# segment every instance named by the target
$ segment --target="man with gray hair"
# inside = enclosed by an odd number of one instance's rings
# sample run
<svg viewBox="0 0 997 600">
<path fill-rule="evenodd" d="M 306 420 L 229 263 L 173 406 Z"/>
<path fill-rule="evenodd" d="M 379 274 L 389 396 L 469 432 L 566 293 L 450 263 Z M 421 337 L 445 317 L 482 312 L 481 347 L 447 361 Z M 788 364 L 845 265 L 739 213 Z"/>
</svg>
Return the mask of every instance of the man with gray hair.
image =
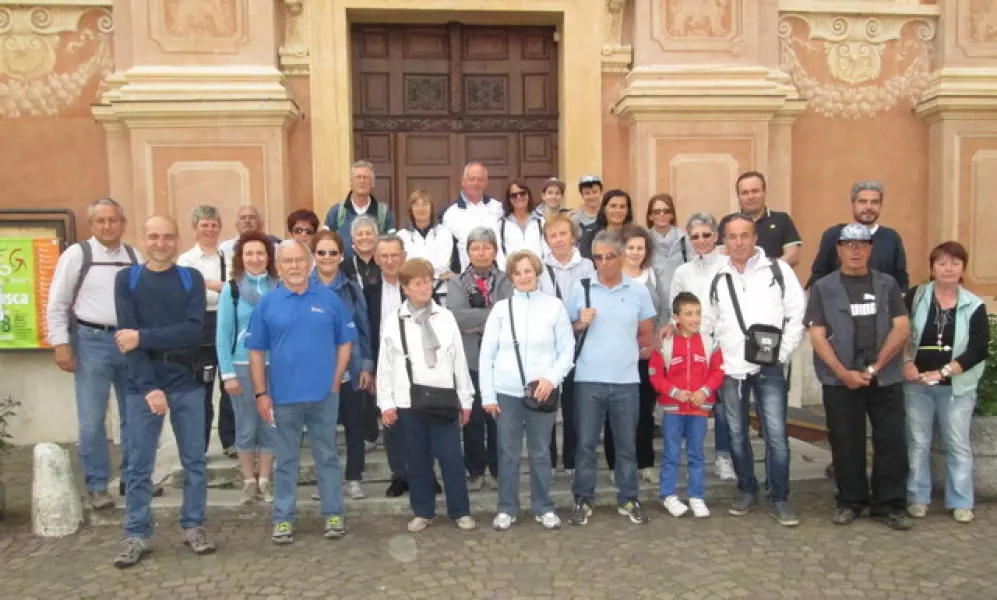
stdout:
<svg viewBox="0 0 997 600">
<path fill-rule="evenodd" d="M 575 404 L 578 438 L 572 493 L 574 497 L 574 506 L 568 521 L 575 525 L 586 525 L 592 513 L 596 481 L 596 448 L 607 414 L 614 436 L 618 513 L 638 525 L 648 521 L 640 506 L 636 448 L 636 432 L 640 410 L 638 361 L 650 355 L 655 344 L 654 320 L 655 314 L 650 293 L 645 285 L 634 283 L 623 275 L 622 240 L 612 232 L 600 231 L 592 242 L 592 258 L 597 271 L 596 277 L 583 279 L 574 285 L 565 304 L 575 331 L 579 333 L 575 354 Z"/>
<path fill-rule="evenodd" d="M 353 254 L 345 256 L 342 267 L 345 276 L 358 284 L 362 289 L 375 284 L 380 280 L 381 272 L 375 256 L 375 251 L 379 242 L 378 225 L 375 219 L 368 215 L 361 215 L 351 222 L 350 227 Z M 344 239 L 344 245 L 349 243 Z"/>
<path fill-rule="evenodd" d="M 252 314 L 245 339 L 250 353 L 250 370 L 259 414 L 275 431 L 275 461 L 272 541 L 277 544 L 293 543 L 302 430 L 307 429 L 316 466 L 325 538 L 341 539 L 347 532 L 342 494 L 341 471 L 335 440 L 340 387 L 349 364 L 352 344 L 357 338 L 357 331 L 349 310 L 337 294 L 319 282 L 313 283 L 309 277 L 313 263 L 310 250 L 300 240 L 286 240 L 279 245 L 277 264 L 282 285 L 262 297 Z"/>
<path fill-rule="evenodd" d="M 395 218 L 387 202 L 377 200 L 372 194 L 375 184 L 374 166 L 369 162 L 360 160 L 353 163 L 350 170 L 350 182 L 351 190 L 343 201 L 330 207 L 324 225 L 326 229 L 338 232 L 343 240 L 346 257 L 351 258 L 355 252 L 352 237 L 352 223 L 356 218 L 367 215 L 374 219 L 376 226 L 376 234 L 385 234 L 395 230 Z"/>
<path fill-rule="evenodd" d="M 222 242 L 219 247 L 220 251 L 230 258 L 233 256 L 235 246 L 240 236 L 251 231 L 260 231 L 265 233 L 263 220 L 258 209 L 255 206 L 249 205 L 239 207 L 235 226 L 237 234 L 235 238 Z M 276 246 L 280 243 L 281 239 L 275 236 L 267 234 L 268 239 Z"/>
<path fill-rule="evenodd" d="M 202 376 L 205 389 L 205 451 L 209 448 L 214 414 L 213 396 L 216 378 L 221 394 L 219 405 L 218 432 L 224 454 L 230 458 L 237 457 L 233 448 L 235 441 L 235 420 L 230 398 L 217 374 L 217 356 L 215 348 L 216 322 L 219 293 L 227 280 L 228 266 L 226 258 L 219 248 L 219 240 L 222 224 L 220 213 L 216 207 L 209 205 L 200 205 L 194 211 L 190 220 L 195 233 L 195 246 L 178 257 L 177 265 L 198 270 L 205 280 L 206 306 L 201 358 L 205 366 Z"/>
<path fill-rule="evenodd" d="M 78 425 L 78 447 L 89 501 L 95 510 L 110 508 L 115 504 L 108 491 L 111 467 L 105 423 L 110 391 L 114 386 L 121 432 L 126 425 L 125 395 L 126 361 L 113 342 L 117 322 L 114 301 L 114 278 L 122 268 L 143 262 L 141 254 L 121 240 L 127 223 L 122 207 L 111 198 L 100 198 L 86 209 L 93 236 L 66 249 L 59 257 L 49 293 L 47 314 L 48 342 L 53 347 L 56 363 L 60 369 L 74 374 Z M 127 447 L 122 443 L 121 479 L 118 492 L 123 496 L 128 458 Z"/>
<path fill-rule="evenodd" d="M 491 475 L 493 487 L 497 489 L 497 430 L 494 418 L 483 410 L 478 376 L 479 350 L 485 323 L 495 302 L 513 296 L 513 287 L 506 275 L 496 264 L 498 249 L 497 235 L 491 226 L 478 226 L 467 232 L 465 252 L 469 258 L 469 264 L 459 275 L 448 280 L 446 306 L 453 313 L 459 327 L 474 389 L 474 396 L 470 420 L 464 427 L 464 460 L 470 478 L 468 486 L 469 490 L 481 490 L 485 483 L 486 469 Z"/>
<path fill-rule="evenodd" d="M 462 189 L 458 197 L 442 214 L 440 221 L 454 236 L 455 244 L 455 252 L 451 264 L 451 272 L 460 273 L 466 269 L 470 261 L 467 250 L 468 246 L 468 234 L 477 227 L 486 227 L 497 231 L 499 221 L 504 215 L 501 201 L 487 195 L 485 191 L 488 185 L 488 170 L 481 162 L 473 161 L 466 165 L 463 171 L 461 182 Z"/>
<path fill-rule="evenodd" d="M 902 293 L 907 290 L 909 283 L 905 253 L 902 238 L 896 230 L 879 224 L 878 221 L 883 207 L 884 193 L 884 185 L 877 181 L 859 181 L 852 185 L 850 194 L 852 214 L 854 222 L 866 226 L 872 233 L 872 252 L 869 263 L 869 268 L 891 276 L 896 280 Z M 837 251 L 837 245 L 842 230 L 847 224 L 841 223 L 829 228 L 823 233 L 818 251 L 812 266 L 812 273 L 806 285 L 808 289 L 822 278 L 830 274 L 840 267 Z"/>
</svg>

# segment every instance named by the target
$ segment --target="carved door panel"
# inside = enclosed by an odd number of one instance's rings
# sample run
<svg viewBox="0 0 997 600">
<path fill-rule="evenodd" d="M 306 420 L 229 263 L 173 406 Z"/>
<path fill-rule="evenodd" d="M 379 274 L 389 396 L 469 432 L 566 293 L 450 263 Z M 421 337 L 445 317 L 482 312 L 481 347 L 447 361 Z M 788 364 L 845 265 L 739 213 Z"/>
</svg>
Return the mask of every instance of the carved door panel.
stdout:
<svg viewBox="0 0 997 600">
<path fill-rule="evenodd" d="M 508 182 L 519 177 L 538 192 L 540 183 L 557 172 L 557 58 L 552 27 L 471 27 L 454 23 L 439 26 L 406 26 L 356 25 L 353 29 L 353 95 L 355 158 L 374 162 L 377 176 L 376 195 L 392 203 L 401 224 L 408 223 L 407 195 L 416 188 L 428 189 L 439 207 L 458 196 L 463 166 L 470 160 L 482 161 L 489 169 L 488 193 L 501 198 Z"/>
</svg>

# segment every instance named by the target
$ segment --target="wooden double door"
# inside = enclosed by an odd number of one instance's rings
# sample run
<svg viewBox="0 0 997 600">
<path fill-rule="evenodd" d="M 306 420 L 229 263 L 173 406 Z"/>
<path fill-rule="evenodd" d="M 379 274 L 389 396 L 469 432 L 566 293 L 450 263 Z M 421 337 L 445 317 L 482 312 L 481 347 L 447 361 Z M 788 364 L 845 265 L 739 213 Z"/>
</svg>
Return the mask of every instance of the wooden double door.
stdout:
<svg viewBox="0 0 997 600">
<path fill-rule="evenodd" d="M 555 33 L 553 27 L 481 27 L 452 23 L 438 26 L 358 25 L 352 27 L 354 159 L 374 163 L 376 175 L 375 197 L 390 202 L 401 225 L 408 224 L 407 198 L 410 192 L 421 187 L 431 193 L 438 207 L 458 197 L 463 166 L 470 161 L 480 161 L 489 168 L 488 194 L 501 198 L 512 179 L 523 179 L 539 200 L 539 187 L 546 178 L 557 175 L 558 84 Z"/>
</svg>

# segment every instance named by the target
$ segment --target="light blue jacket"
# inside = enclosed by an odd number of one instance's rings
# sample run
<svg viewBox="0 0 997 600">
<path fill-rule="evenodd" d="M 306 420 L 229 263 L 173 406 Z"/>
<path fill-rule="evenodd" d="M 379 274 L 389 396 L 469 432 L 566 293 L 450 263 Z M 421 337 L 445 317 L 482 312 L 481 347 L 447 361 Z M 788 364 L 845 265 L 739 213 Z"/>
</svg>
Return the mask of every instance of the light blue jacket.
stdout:
<svg viewBox="0 0 997 600">
<path fill-rule="evenodd" d="M 509 318 L 509 302 L 512 302 L 517 340 L 527 382 L 543 377 L 558 387 L 572 367 L 575 341 L 570 321 L 563 303 L 554 297 L 537 291 L 525 293 L 517 290 L 512 297 L 495 303 L 485 324 L 479 356 L 479 382 L 483 405 L 497 404 L 497 394 L 523 397 L 523 382 L 517 364 Z"/>
<path fill-rule="evenodd" d="M 361 372 L 366 371 L 374 375 L 374 364 L 372 354 L 371 330 L 365 297 L 362 290 L 357 283 L 346 278 L 343 271 L 339 270 L 336 277 L 328 286 L 330 290 L 334 291 L 347 307 L 353 319 L 357 333 L 357 339 L 352 348 L 348 373 L 351 381 L 357 382 Z M 312 271 L 311 281 L 318 285 L 323 285 L 316 269 Z"/>
<path fill-rule="evenodd" d="M 249 353 L 244 344 L 245 335 L 252 314 L 255 307 L 240 296 L 237 309 L 233 304 L 233 298 L 230 287 L 232 283 L 228 282 L 223 287 L 219 295 L 216 330 L 216 351 L 218 359 L 220 375 L 226 379 L 236 376 L 235 365 L 249 365 Z M 250 284 L 255 286 L 262 296 L 270 290 L 270 283 L 267 274 L 255 276 L 247 274 L 243 275 Z M 238 331 L 236 331 L 236 314 L 238 318 Z M 233 341 L 235 348 L 233 352 Z"/>
<path fill-rule="evenodd" d="M 969 337 L 970 321 L 973 314 L 983 301 L 960 285 L 958 291 L 955 315 L 955 325 L 952 357 L 958 357 L 967 349 Z M 920 286 L 916 293 L 912 306 L 912 331 L 909 339 L 911 345 L 909 353 L 912 360 L 915 356 L 934 296 L 934 282 L 929 282 Z M 975 392 L 978 382 L 982 375 L 986 364 L 985 360 L 965 372 L 951 377 L 952 393 L 957 396 L 970 392 Z"/>
</svg>

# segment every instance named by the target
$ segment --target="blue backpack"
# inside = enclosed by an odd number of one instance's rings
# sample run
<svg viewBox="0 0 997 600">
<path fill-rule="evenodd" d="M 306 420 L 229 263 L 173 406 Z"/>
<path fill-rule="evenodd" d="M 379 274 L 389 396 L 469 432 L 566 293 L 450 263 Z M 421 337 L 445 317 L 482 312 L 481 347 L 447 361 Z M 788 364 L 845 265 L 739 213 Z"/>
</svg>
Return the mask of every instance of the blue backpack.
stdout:
<svg viewBox="0 0 997 600">
<path fill-rule="evenodd" d="M 130 267 L 129 280 L 129 289 L 132 293 L 136 290 L 139 280 L 141 274 L 144 269 L 143 265 L 133 265 Z M 178 272 L 185 291 L 189 293 L 193 288 L 191 276 L 188 268 L 180 266 L 176 266 Z"/>
</svg>

